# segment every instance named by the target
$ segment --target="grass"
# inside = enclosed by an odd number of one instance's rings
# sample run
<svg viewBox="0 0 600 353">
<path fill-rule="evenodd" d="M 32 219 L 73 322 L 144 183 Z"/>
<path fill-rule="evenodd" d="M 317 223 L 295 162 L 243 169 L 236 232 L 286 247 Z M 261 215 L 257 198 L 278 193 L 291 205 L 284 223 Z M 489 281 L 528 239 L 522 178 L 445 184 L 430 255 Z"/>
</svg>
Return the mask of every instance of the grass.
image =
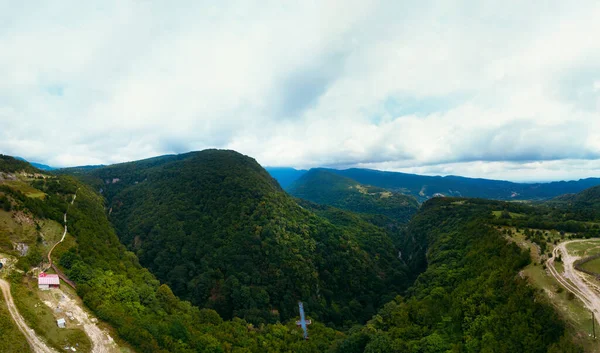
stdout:
<svg viewBox="0 0 600 353">
<path fill-rule="evenodd" d="M 0 209 L 0 251 L 16 255 L 13 244 L 16 243 L 23 243 L 31 247 L 38 247 L 43 254 L 47 254 L 50 249 L 62 236 L 64 229 L 62 225 L 55 221 L 49 220 L 37 220 L 35 221 L 28 219 L 16 217 L 14 212 L 6 212 Z M 67 236 L 65 240 L 66 245 L 71 245 L 75 242 L 72 237 Z M 25 217 L 21 213 L 20 217 Z"/>
<path fill-rule="evenodd" d="M 585 263 L 582 265 L 581 265 L 583 269 L 596 273 L 600 274 L 600 258 L 598 258 Z"/>
<path fill-rule="evenodd" d="M 507 228 L 514 233 L 508 239 L 514 242 L 522 248 L 530 251 L 533 263 L 524 268 L 521 273 L 533 287 L 538 289 L 544 300 L 554 307 L 556 311 L 566 324 L 569 332 L 575 342 L 584 347 L 585 352 L 600 352 L 597 341 L 594 341 L 589 335 L 592 331 L 592 321 L 590 312 L 580 300 L 574 297 L 553 278 L 540 262 L 540 255 L 534 245 L 529 241 L 525 239 L 524 231 L 522 228 L 517 233 L 515 228 Z M 547 252 L 551 252 L 554 246 L 554 240 L 560 241 L 562 237 L 559 232 L 555 231 L 547 232 L 548 248 Z M 555 262 L 555 267 L 559 272 L 564 272 L 564 268 L 563 264 L 559 262 Z"/>
<path fill-rule="evenodd" d="M 525 217 L 525 215 L 524 214 L 518 213 L 509 212 L 511 218 L 518 218 Z M 500 218 L 502 213 L 503 212 L 499 210 L 497 211 L 492 211 L 493 215 L 497 218 Z"/>
<path fill-rule="evenodd" d="M 91 350 L 91 342 L 82 329 L 73 328 L 59 329 L 56 323 L 56 318 L 52 310 L 41 301 L 39 297 L 35 278 L 23 276 L 22 279 L 13 280 L 11 286 L 12 293 L 16 304 L 20 313 L 31 328 L 39 335 L 45 338 L 46 342 L 60 351 L 65 346 L 77 347 L 77 352 L 86 352 Z M 69 322 L 67 318 L 67 327 L 69 327 Z"/>
<path fill-rule="evenodd" d="M 12 180 L 10 181 L 5 181 L 2 183 L 8 186 L 14 190 L 20 191 L 28 197 L 35 198 L 45 198 L 46 194 L 39 190 L 34 188 L 27 183 L 23 181 L 19 180 Z"/>
<path fill-rule="evenodd" d="M 588 334 L 592 332 L 592 326 L 591 313 L 579 299 L 571 297 L 569 292 L 565 289 L 550 275 L 544 269 L 542 265 L 535 265 L 531 264 L 524 269 L 523 273 L 527 278 L 531 285 L 543 292 L 545 298 L 555 309 L 559 315 L 565 322 L 571 335 L 576 342 L 584 347 L 586 352 L 600 352 L 597 342 L 590 338 Z M 563 269 L 556 266 L 559 271 Z"/>
<path fill-rule="evenodd" d="M 31 350 L 24 336 L 20 331 L 12 319 L 5 302 L 3 295 L 0 294 L 0 352 L 7 353 L 30 353 Z"/>
<path fill-rule="evenodd" d="M 37 240 L 37 231 L 33 222 L 29 223 L 24 221 L 20 221 L 13 217 L 14 213 L 4 211 L 0 209 L 0 251 L 6 251 L 4 252 L 14 253 L 12 243 L 25 243 L 29 245 L 35 244 Z"/>
<path fill-rule="evenodd" d="M 595 255 L 600 253 L 600 240 L 590 240 L 588 241 L 580 242 L 568 244 L 566 247 L 570 254 L 581 257 L 585 257 Z"/>
</svg>

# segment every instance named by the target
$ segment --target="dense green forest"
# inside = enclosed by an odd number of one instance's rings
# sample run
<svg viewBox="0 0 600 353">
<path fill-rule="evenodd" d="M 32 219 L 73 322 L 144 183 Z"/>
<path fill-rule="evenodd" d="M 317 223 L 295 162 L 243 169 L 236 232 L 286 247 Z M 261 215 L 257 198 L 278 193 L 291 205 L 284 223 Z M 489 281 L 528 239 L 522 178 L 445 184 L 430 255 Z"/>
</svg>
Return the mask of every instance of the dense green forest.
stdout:
<svg viewBox="0 0 600 353">
<path fill-rule="evenodd" d="M 103 198 L 89 187 L 69 176 L 61 176 L 32 182 L 48 194 L 44 199 L 28 198 L 18 190 L 5 186 L 0 189 L 0 194 L 10 201 L 13 211 L 23 212 L 36 219 L 49 218 L 60 222 L 73 194 L 77 191 L 77 200 L 69 209 L 69 231 L 78 241 L 71 249 L 61 249 L 58 262 L 68 276 L 77 283 L 77 291 L 87 306 L 101 319 L 111 324 L 122 338 L 129 342 L 140 352 L 174 352 L 181 353 L 204 352 L 322 352 L 332 349 L 343 334 L 316 322 L 311 327 L 311 341 L 304 341 L 301 333 L 292 320 L 285 324 L 255 325 L 238 318 L 225 322 L 216 311 L 208 309 L 201 309 L 177 298 L 168 286 L 159 282 L 150 272 L 142 267 L 134 253 L 128 252 L 120 242 L 106 215 Z M 36 259 L 29 255 L 19 260 L 19 267 L 26 269 L 38 265 L 42 258 L 38 254 Z M 11 279 L 17 284 L 23 274 L 13 272 Z"/>
<path fill-rule="evenodd" d="M 311 169 L 288 187 L 288 192 L 293 196 L 320 204 L 327 205 L 359 213 L 382 215 L 399 222 L 407 222 L 418 209 L 418 202 L 412 197 L 380 188 L 361 184 L 353 180 L 322 169 Z"/>
<path fill-rule="evenodd" d="M 21 172 L 34 173 L 39 171 L 28 163 L 24 161 L 13 158 L 13 157 L 0 154 L 0 172 L 8 173 Z"/>
<path fill-rule="evenodd" d="M 496 207 L 496 203 L 476 202 L 465 200 L 438 198 L 427 202 L 411 223 L 409 234 L 423 247 L 428 249 L 426 254 L 427 270 L 420 275 L 405 297 L 398 297 L 389 303 L 363 327 L 352 332 L 339 347 L 339 351 L 348 352 L 557 352 L 582 352 L 581 348 L 574 346 L 565 336 L 565 328 L 549 305 L 516 274 L 525 265 L 530 261 L 529 255 L 514 244 L 507 244 L 498 230 L 484 225 L 493 219 L 491 212 Z"/>
<path fill-rule="evenodd" d="M 532 222 L 539 217 L 550 225 L 587 224 L 574 219 L 584 217 L 566 205 L 531 205 L 472 199 L 435 198 L 426 202 L 406 227 L 389 228 L 376 226 L 381 216 L 355 213 L 288 197 L 255 161 L 235 153 L 212 152 L 157 159 L 93 170 L 78 175 L 87 185 L 69 175 L 33 180 L 30 184 L 46 193 L 46 198 L 31 198 L 8 186 L 1 186 L 0 195 L 9 202 L 11 209 L 59 221 L 75 191 L 78 199 L 69 209 L 69 230 L 78 243 L 70 249 L 59 251 L 59 264 L 78 285 L 78 293 L 97 316 L 111 324 L 121 336 L 141 352 L 408 352 L 412 353 L 457 352 L 582 352 L 565 336 L 565 327 L 548 304 L 516 274 L 530 261 L 529 255 L 505 239 L 495 226 Z M 179 299 L 171 288 L 194 277 L 184 271 L 173 271 L 180 266 L 187 266 L 191 258 L 210 274 L 206 283 L 194 282 L 183 289 L 211 288 L 209 299 L 196 305 Z M 304 299 L 309 317 L 313 320 L 307 342 L 294 322 L 297 318 L 295 299 Z M 167 264 L 153 261 L 165 255 L 173 263 L 160 283 L 153 273 Z M 122 245 L 108 217 L 109 213 L 121 236 L 132 252 Z M 289 299 L 289 312 L 272 312 L 278 303 L 286 307 Z M 491 211 L 503 210 L 502 217 L 495 217 Z M 158 248 L 152 256 L 145 255 L 153 248 Z M 143 267 L 145 261 L 150 261 L 149 271 Z M 97 192 L 101 188 L 109 203 Z M 272 274 L 277 268 L 282 274 Z"/>
<path fill-rule="evenodd" d="M 241 317 L 255 324 L 284 321 L 297 316 L 297 300 L 303 300 L 309 308 L 312 318 L 341 329 L 366 321 L 386 302 L 406 289 L 410 282 L 409 269 L 397 256 L 398 251 L 389 233 L 370 225 L 366 228 L 337 225 L 299 206 L 255 160 L 232 151 L 209 150 L 201 152 L 124 164 L 93 170 L 87 177 L 93 177 L 109 201 L 110 217 L 122 241 L 157 278 L 170 286 L 175 294 L 199 306 L 215 309 L 223 318 Z"/>
</svg>

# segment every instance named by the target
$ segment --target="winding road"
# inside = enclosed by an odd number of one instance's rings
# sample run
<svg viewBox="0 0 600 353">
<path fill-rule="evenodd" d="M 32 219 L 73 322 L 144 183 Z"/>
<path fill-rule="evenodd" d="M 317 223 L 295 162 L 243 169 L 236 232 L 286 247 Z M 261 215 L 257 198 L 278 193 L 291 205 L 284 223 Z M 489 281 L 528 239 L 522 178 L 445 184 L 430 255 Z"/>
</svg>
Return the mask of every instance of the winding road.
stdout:
<svg viewBox="0 0 600 353">
<path fill-rule="evenodd" d="M 580 257 L 570 255 L 566 248 L 567 244 L 582 242 L 586 242 L 592 240 L 600 240 L 595 238 L 593 239 L 581 239 L 568 241 L 558 244 L 553 251 L 553 257 L 547 261 L 547 265 L 550 272 L 555 279 L 568 290 L 581 300 L 589 310 L 595 313 L 596 320 L 600 325 L 600 296 L 585 279 L 584 274 L 579 273 L 574 267 L 574 264 Z M 564 273 L 559 273 L 554 266 L 554 261 L 557 257 L 560 253 L 564 268 Z"/>
<path fill-rule="evenodd" d="M 18 311 L 17 307 L 15 305 L 10 289 L 10 284 L 6 281 L 0 278 L 0 288 L 3 294 L 7 307 L 12 318 L 21 332 L 22 332 L 34 353 L 58 353 L 56 350 L 48 346 L 41 338 L 37 336 L 33 329 L 30 328 Z M 52 250 L 59 244 L 64 241 L 67 231 L 67 212 L 64 213 L 64 232 L 60 241 L 55 244 L 48 253 L 49 266 L 46 270 L 53 266 L 51 256 Z M 76 194 L 75 194 L 69 206 L 73 204 L 76 198 Z M 104 352 L 106 350 L 97 350 L 100 352 Z"/>
<path fill-rule="evenodd" d="M 33 352 L 38 353 L 57 353 L 57 351 L 51 348 L 40 338 L 34 332 L 26 323 L 23 318 L 19 313 L 14 303 L 10 289 L 9 283 L 2 279 L 0 279 L 0 286 L 10 314 L 16 324 L 27 340 Z"/>
</svg>

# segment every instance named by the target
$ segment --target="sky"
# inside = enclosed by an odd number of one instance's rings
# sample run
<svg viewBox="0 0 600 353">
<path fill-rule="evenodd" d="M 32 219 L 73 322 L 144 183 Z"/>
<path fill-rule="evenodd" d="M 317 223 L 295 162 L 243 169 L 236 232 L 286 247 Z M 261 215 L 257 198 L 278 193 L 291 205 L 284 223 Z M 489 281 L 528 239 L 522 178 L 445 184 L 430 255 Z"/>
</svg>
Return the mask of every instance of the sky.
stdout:
<svg viewBox="0 0 600 353">
<path fill-rule="evenodd" d="M 163 1 L 139 0 L 67 1 L 37 1 L 35 8 L 24 2 L 0 1 L 0 152 L 59 167 L 115 163 L 209 148 L 232 149 L 253 157 L 264 166 L 317 167 L 358 167 L 436 175 L 458 175 L 519 181 L 543 181 L 600 176 L 600 1 L 575 1 L 353 1 Z"/>
</svg>

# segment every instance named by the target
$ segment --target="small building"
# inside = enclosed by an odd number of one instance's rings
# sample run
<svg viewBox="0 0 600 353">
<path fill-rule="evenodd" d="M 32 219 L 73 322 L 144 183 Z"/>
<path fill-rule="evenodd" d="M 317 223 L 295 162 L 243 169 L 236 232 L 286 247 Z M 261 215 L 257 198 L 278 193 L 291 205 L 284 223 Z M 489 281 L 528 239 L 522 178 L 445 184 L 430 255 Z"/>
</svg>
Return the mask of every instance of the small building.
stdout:
<svg viewBox="0 0 600 353">
<path fill-rule="evenodd" d="M 57 324 L 59 328 L 66 328 L 66 322 L 64 318 L 61 318 L 57 320 Z"/>
<path fill-rule="evenodd" d="M 38 279 L 38 288 L 41 290 L 48 290 L 52 288 L 59 288 L 60 283 L 60 279 L 58 275 L 56 274 L 47 274 L 43 272 L 39 274 Z"/>
</svg>

